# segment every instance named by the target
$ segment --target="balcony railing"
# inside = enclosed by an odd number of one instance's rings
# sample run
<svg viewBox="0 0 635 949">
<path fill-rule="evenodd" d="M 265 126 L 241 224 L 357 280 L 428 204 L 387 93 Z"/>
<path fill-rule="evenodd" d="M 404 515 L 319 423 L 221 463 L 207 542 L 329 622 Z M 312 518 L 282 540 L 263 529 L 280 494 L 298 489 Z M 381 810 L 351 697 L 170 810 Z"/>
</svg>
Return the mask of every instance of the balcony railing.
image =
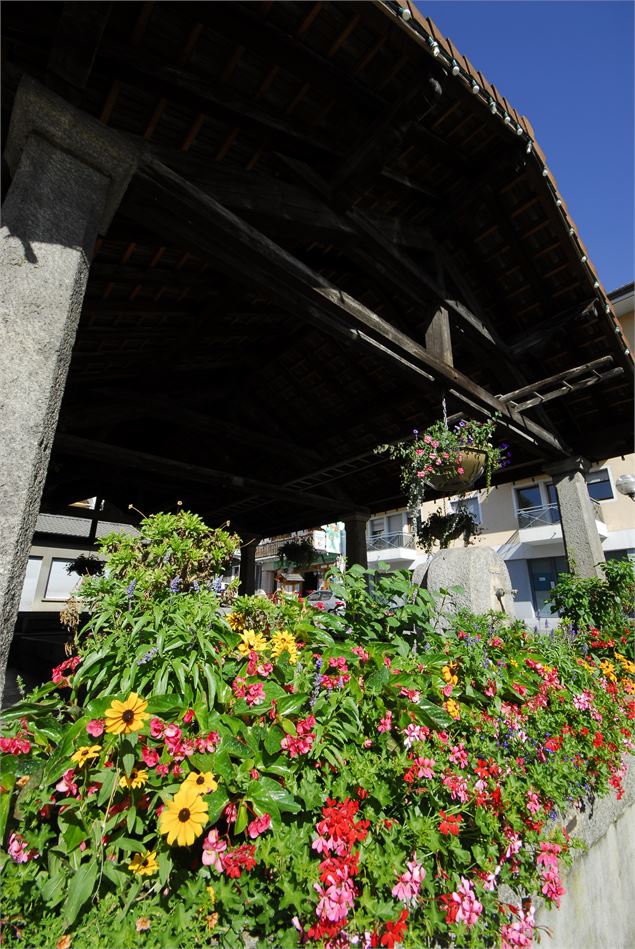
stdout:
<svg viewBox="0 0 635 949">
<path fill-rule="evenodd" d="M 387 533 L 371 536 L 368 541 L 367 549 L 370 551 L 379 551 L 398 548 L 404 548 L 411 549 L 415 547 L 415 539 L 413 534 L 402 532 L 396 533 Z"/>
<path fill-rule="evenodd" d="M 560 524 L 560 517 L 558 505 L 556 502 L 546 505 L 542 505 L 526 508 L 518 511 L 518 523 L 520 528 L 523 529 Z M 600 503 L 594 499 L 590 499 L 593 506 L 596 520 L 604 523 L 601 507 Z"/>
</svg>

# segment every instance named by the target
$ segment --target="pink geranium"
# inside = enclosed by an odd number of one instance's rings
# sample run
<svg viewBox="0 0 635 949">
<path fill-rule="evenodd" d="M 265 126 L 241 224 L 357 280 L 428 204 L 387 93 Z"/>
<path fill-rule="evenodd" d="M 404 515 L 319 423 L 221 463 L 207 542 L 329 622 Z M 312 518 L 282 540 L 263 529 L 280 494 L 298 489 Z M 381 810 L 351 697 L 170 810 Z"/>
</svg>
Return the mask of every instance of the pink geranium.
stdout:
<svg viewBox="0 0 635 949">
<path fill-rule="evenodd" d="M 423 866 L 417 862 L 416 852 L 414 852 L 411 860 L 407 864 L 407 870 L 399 876 L 397 882 L 392 890 L 392 895 L 396 898 L 406 903 L 414 902 L 419 893 L 420 886 L 425 878 L 426 872 Z"/>
<path fill-rule="evenodd" d="M 463 922 L 468 928 L 476 924 L 483 908 L 481 903 L 477 900 L 470 881 L 461 876 L 461 883 L 457 890 L 451 894 L 450 900 L 457 905 L 455 920 L 458 922 Z"/>
</svg>

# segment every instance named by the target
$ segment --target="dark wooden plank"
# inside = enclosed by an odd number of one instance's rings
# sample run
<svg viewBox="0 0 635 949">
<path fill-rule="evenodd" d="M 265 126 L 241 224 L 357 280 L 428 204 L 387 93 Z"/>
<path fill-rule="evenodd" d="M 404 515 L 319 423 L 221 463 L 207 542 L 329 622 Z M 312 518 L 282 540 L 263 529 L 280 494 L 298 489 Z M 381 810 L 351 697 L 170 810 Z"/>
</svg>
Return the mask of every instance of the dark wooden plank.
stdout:
<svg viewBox="0 0 635 949">
<path fill-rule="evenodd" d="M 112 2 L 65 2 L 53 40 L 48 62 L 47 73 L 48 84 L 63 93 L 67 91 L 66 84 L 76 90 L 85 90 L 104 31 L 110 17 L 112 9 Z"/>
<path fill-rule="evenodd" d="M 460 398 L 475 401 L 488 410 L 497 412 L 529 433 L 536 442 L 552 451 L 561 452 L 564 448 L 557 438 L 542 427 L 522 417 L 466 376 L 436 358 L 408 336 L 396 329 L 342 290 L 334 286 L 270 240 L 154 159 L 147 157 L 141 161 L 137 177 L 147 191 L 148 197 L 140 211 L 147 226 L 163 233 L 167 214 L 170 218 L 173 236 L 186 246 L 191 246 L 214 257 L 241 280 L 250 279 L 264 285 L 279 296 L 281 302 L 299 316 L 328 330 L 364 342 L 372 338 L 385 357 L 393 361 L 397 358 L 418 374 L 422 371 L 453 387 Z M 128 213 L 134 212 L 134 201 L 128 204 Z"/>
<path fill-rule="evenodd" d="M 585 373 L 607 367 L 613 363 L 613 357 L 608 355 L 579 366 L 571 368 L 529 384 L 523 387 L 499 396 L 500 399 L 505 402 L 516 401 L 526 395 L 534 394 L 556 383 L 567 381 Z"/>
<path fill-rule="evenodd" d="M 343 512 L 356 509 L 355 507 L 312 492 L 297 491 L 251 478 L 215 469 L 166 458 L 139 451 L 66 434 L 59 433 L 56 437 L 53 450 L 70 454 L 79 458 L 106 464 L 145 471 L 151 474 L 173 478 L 181 482 L 193 482 L 252 492 L 266 498 L 279 500 L 320 510 L 325 509 L 332 511 L 337 504 Z"/>
</svg>

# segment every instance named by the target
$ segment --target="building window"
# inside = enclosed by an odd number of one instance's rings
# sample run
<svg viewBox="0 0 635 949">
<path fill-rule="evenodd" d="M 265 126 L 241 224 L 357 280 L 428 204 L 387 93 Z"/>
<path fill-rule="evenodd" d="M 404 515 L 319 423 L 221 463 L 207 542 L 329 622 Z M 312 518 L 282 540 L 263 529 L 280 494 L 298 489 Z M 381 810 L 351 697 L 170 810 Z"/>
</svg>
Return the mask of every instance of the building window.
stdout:
<svg viewBox="0 0 635 949">
<path fill-rule="evenodd" d="M 551 609 L 546 603 L 557 581 L 559 574 L 568 572 L 568 563 L 566 557 L 550 557 L 548 558 L 536 558 L 527 560 L 531 582 L 533 606 L 537 614 L 546 617 L 552 616 Z"/>
<path fill-rule="evenodd" d="M 598 501 L 609 500 L 614 497 L 608 469 L 603 468 L 598 470 L 587 472 L 586 479 L 589 496 L 593 499 Z"/>
<path fill-rule="evenodd" d="M 369 523 L 369 533 L 371 538 L 374 537 L 381 536 L 384 532 L 384 520 L 383 516 L 378 518 L 372 518 Z"/>
<path fill-rule="evenodd" d="M 66 568 L 72 560 L 60 559 L 54 558 L 51 563 L 47 584 L 45 596 L 45 600 L 66 600 L 77 586 L 80 579 L 75 573 L 68 575 Z"/>
<path fill-rule="evenodd" d="M 42 557 L 29 557 L 19 608 L 20 611 L 29 611 L 33 605 L 42 562 Z"/>
<path fill-rule="evenodd" d="M 532 484 L 515 489 L 516 501 L 518 510 L 525 510 L 529 508 L 538 507 L 543 505 L 543 501 L 539 484 Z"/>
<path fill-rule="evenodd" d="M 474 519 L 476 524 L 480 525 L 482 521 L 479 499 L 476 497 L 471 497 L 469 498 L 462 498 L 455 500 L 449 502 L 449 508 L 452 513 L 455 513 L 462 509 L 468 511 Z"/>
</svg>

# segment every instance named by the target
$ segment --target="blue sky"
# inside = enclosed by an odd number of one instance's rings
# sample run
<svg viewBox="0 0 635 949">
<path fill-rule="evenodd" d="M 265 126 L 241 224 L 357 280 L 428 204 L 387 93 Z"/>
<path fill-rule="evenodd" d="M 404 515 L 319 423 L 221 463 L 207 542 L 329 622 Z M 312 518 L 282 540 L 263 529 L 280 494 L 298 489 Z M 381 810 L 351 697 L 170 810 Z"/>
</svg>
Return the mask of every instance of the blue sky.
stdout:
<svg viewBox="0 0 635 949">
<path fill-rule="evenodd" d="M 528 117 L 591 259 L 607 292 L 633 280 L 634 160 L 634 3 L 628 0 L 422 0 L 416 4 L 505 97 L 521 113 Z"/>
</svg>

